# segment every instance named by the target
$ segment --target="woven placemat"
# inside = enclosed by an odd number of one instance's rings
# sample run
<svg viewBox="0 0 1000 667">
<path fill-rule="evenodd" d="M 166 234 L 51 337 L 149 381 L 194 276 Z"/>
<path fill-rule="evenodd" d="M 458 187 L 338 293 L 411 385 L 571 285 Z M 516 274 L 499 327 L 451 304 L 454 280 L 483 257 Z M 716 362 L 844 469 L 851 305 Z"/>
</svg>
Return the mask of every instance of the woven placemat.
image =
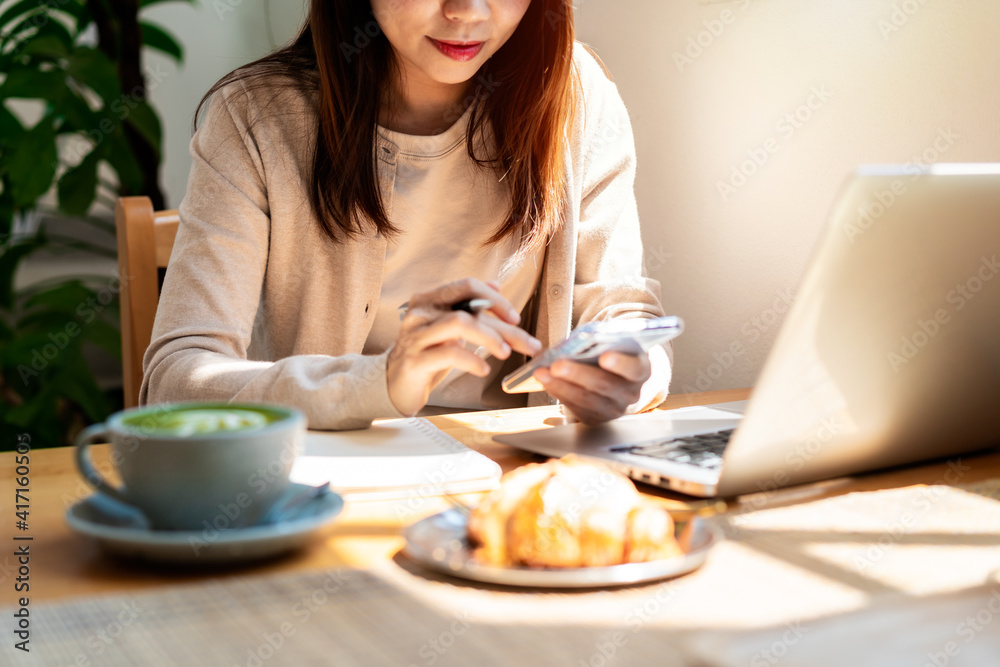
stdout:
<svg viewBox="0 0 1000 667">
<path fill-rule="evenodd" d="M 141 665 L 229 666 L 296 665 L 374 666 L 463 665 L 564 665 L 597 664 L 613 655 L 629 664 L 685 665 L 670 647 L 673 641 L 665 632 L 624 635 L 612 626 L 595 623 L 572 627 L 553 619 L 539 627 L 514 616 L 501 623 L 491 622 L 471 607 L 436 608 L 372 571 L 333 570 L 267 577 L 235 577 L 151 593 L 80 600 L 33 609 L 29 655 L 13 649 L 8 638 L 0 647 L 0 665 L 92 665 L 134 667 Z"/>
<path fill-rule="evenodd" d="M 1000 562 L 1000 479 L 964 487 L 918 486 L 837 496 L 800 504 L 734 513 L 717 519 L 727 536 L 699 571 L 678 579 L 630 588 L 581 592 L 522 591 L 486 587 L 430 574 L 400 557 L 365 571 L 340 570 L 253 577 L 229 577 L 132 595 L 118 595 L 32 607 L 31 656 L 13 649 L 10 635 L 0 646 L 1 664 L 188 665 L 545 665 L 744 664 L 755 655 L 744 648 L 787 635 L 792 623 L 816 629 L 823 620 L 873 609 L 907 609 L 907 603 L 994 582 Z M 962 619 L 945 618 L 942 637 Z M 718 662 L 705 649 L 705 637 L 718 649 Z"/>
</svg>

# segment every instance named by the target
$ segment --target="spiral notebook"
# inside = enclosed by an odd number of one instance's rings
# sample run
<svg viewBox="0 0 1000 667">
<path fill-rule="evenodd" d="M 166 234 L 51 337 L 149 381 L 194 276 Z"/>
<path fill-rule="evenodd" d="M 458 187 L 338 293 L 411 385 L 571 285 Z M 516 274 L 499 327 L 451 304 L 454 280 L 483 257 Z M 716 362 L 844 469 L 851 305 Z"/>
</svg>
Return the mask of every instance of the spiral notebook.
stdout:
<svg viewBox="0 0 1000 667">
<path fill-rule="evenodd" d="M 403 499 L 418 494 L 423 497 L 492 490 L 498 485 L 502 472 L 498 464 L 454 439 L 423 418 L 380 420 L 367 429 L 350 431 L 308 431 L 304 451 L 296 460 L 291 473 L 292 481 L 304 484 L 317 485 L 329 482 L 332 489 L 348 499 L 363 500 Z"/>
</svg>

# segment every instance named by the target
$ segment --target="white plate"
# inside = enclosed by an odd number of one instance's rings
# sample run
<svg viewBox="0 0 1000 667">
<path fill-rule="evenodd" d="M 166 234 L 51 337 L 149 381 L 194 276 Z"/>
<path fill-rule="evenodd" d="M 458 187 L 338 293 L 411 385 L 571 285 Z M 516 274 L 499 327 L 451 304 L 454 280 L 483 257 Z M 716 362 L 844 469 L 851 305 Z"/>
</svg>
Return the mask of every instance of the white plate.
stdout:
<svg viewBox="0 0 1000 667">
<path fill-rule="evenodd" d="M 75 504 L 67 510 L 66 519 L 71 529 L 78 533 L 96 538 L 107 551 L 124 556 L 137 557 L 155 561 L 182 563 L 208 563 L 231 562 L 269 557 L 297 548 L 308 542 L 316 531 L 331 522 L 343 508 L 343 499 L 334 492 L 326 492 L 290 509 L 274 523 L 243 528 L 218 531 L 167 531 L 151 529 L 147 519 L 140 510 L 98 493 Z M 304 490 L 304 485 L 292 484 Z"/>
<path fill-rule="evenodd" d="M 720 539 L 718 530 L 703 519 L 695 518 L 690 528 L 689 546 L 683 556 L 655 561 L 600 567 L 574 568 L 547 568 L 505 567 L 483 564 L 475 558 L 467 537 L 465 513 L 451 509 L 416 522 L 406 529 L 403 552 L 411 559 L 429 568 L 454 576 L 488 583 L 515 586 L 553 588 L 582 588 L 638 584 L 676 576 L 695 570 L 705 562 L 709 551 Z"/>
</svg>

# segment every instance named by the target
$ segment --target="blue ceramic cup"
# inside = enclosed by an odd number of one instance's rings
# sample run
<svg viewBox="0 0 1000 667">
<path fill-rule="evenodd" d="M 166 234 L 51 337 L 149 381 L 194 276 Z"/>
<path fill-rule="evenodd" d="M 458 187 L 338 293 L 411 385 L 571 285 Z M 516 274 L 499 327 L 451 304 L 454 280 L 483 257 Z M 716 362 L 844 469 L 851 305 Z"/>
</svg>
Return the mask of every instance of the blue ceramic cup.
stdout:
<svg viewBox="0 0 1000 667">
<path fill-rule="evenodd" d="M 98 491 L 143 511 L 155 530 L 191 530 L 241 528 L 255 524 L 288 488 L 291 468 L 304 443 L 306 424 L 304 414 L 293 408 L 267 404 L 175 403 L 149 406 L 117 412 L 105 422 L 88 427 L 77 437 L 76 463 L 85 480 Z M 110 464 L 119 474 L 124 485 L 114 487 L 93 465 L 86 448 L 96 442 L 111 442 Z"/>
</svg>

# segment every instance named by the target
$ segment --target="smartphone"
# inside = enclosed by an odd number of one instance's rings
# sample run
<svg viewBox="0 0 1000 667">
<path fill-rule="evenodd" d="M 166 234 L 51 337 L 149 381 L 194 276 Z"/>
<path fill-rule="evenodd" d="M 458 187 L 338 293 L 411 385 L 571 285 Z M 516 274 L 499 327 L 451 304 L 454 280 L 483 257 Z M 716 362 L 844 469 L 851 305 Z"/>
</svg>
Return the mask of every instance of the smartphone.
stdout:
<svg viewBox="0 0 1000 667">
<path fill-rule="evenodd" d="M 652 346 L 665 343 L 678 336 L 683 331 L 683 321 L 674 315 L 652 319 L 624 319 L 592 322 L 576 327 L 565 340 L 540 354 L 504 378 L 501 388 L 508 393 L 523 393 L 545 390 L 532 376 L 536 369 L 548 367 L 556 360 L 564 358 L 583 363 L 597 365 L 599 357 L 605 352 L 614 351 L 636 355 L 648 351 Z"/>
</svg>

